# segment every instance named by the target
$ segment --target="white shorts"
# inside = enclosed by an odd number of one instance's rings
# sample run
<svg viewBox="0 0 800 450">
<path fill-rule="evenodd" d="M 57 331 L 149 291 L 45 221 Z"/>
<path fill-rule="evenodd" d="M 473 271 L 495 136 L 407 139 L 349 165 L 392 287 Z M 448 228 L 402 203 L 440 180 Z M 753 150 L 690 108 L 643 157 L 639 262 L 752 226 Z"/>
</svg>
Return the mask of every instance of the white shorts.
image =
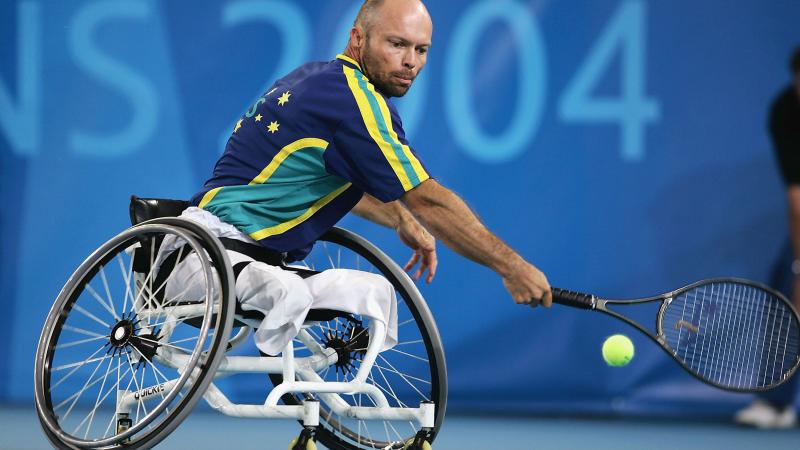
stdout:
<svg viewBox="0 0 800 450">
<path fill-rule="evenodd" d="M 383 322 L 387 331 L 383 351 L 397 344 L 397 308 L 394 288 L 384 277 L 376 274 L 346 269 L 329 269 L 305 279 L 293 272 L 257 261 L 241 253 L 227 251 L 232 265 L 245 261 L 252 261 L 241 272 L 235 283 L 236 296 L 243 310 L 257 310 L 265 316 L 254 333 L 255 344 L 262 352 L 276 356 L 298 333 L 310 309 L 331 309 L 360 315 Z M 201 298 L 204 294 L 204 284 L 197 253 L 193 253 L 174 267 L 164 294 L 168 297 L 181 293 L 184 298 Z M 180 217 L 204 224 L 214 235 L 255 243 L 252 239 L 231 225 L 221 221 L 213 214 L 195 207 L 189 207 Z M 183 245 L 183 241 L 169 235 L 163 242 L 155 264 L 157 268 L 167 254 Z"/>
</svg>

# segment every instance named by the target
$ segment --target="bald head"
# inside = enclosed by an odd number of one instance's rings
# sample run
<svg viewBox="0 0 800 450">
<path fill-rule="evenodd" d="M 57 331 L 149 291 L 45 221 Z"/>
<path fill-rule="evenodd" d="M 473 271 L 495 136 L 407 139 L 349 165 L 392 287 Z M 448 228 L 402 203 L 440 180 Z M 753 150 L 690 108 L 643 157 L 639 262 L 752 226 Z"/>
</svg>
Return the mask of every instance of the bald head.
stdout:
<svg viewBox="0 0 800 450">
<path fill-rule="evenodd" d="M 390 20 L 398 15 L 419 16 L 418 19 L 431 23 L 430 16 L 424 4 L 419 0 L 366 0 L 360 9 L 353 26 L 359 27 L 367 33 L 376 23 L 380 23 L 386 20 Z"/>
<path fill-rule="evenodd" d="M 431 44 L 432 22 L 425 5 L 419 0 L 367 0 L 362 6 L 357 16 L 350 34 L 350 39 L 345 53 L 360 63 L 362 71 L 376 87 L 388 96 L 401 96 L 405 94 L 426 62 L 427 52 Z"/>
</svg>

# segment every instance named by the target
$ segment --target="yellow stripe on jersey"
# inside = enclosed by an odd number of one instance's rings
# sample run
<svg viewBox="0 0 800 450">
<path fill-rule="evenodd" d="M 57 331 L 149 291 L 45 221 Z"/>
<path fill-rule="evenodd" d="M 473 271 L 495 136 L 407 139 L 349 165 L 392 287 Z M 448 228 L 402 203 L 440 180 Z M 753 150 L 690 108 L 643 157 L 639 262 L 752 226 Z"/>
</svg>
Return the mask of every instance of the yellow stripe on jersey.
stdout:
<svg viewBox="0 0 800 450">
<path fill-rule="evenodd" d="M 216 195 L 222 188 L 223 187 L 217 187 L 206 192 L 198 206 L 202 210 Z"/>
<path fill-rule="evenodd" d="M 252 185 L 265 183 L 274 173 L 283 162 L 294 152 L 302 149 L 311 147 L 316 148 L 320 148 L 324 151 L 328 147 L 329 143 L 323 139 L 313 138 L 304 138 L 293 142 L 283 147 L 273 158 L 270 162 L 249 184 Z"/>
<path fill-rule="evenodd" d="M 373 112 L 365 93 L 359 86 L 355 70 L 349 67 L 343 66 L 343 70 L 345 74 L 348 84 L 356 100 L 363 120 L 370 135 L 382 152 L 400 181 L 406 192 L 414 187 L 402 166 L 402 164 L 394 151 L 391 144 L 384 139 L 379 129 Z"/>
<path fill-rule="evenodd" d="M 390 136 L 402 149 L 403 153 L 410 163 L 420 183 L 428 179 L 429 176 L 424 169 L 418 160 L 407 145 L 402 145 L 396 133 L 393 128 L 391 115 L 387 105 L 382 95 L 378 94 L 375 90 L 373 84 L 367 84 L 369 90 L 378 104 L 385 123 L 388 129 Z"/>
<path fill-rule="evenodd" d="M 301 215 L 289 221 L 251 233 L 250 236 L 255 240 L 260 240 L 275 235 L 281 234 L 290 229 L 305 221 L 320 209 L 329 203 L 351 186 L 351 183 L 346 183 L 341 187 L 322 198 L 315 203 L 306 211 Z"/>
<path fill-rule="evenodd" d="M 360 70 L 361 70 L 361 68 L 358 62 L 346 55 L 342 54 L 338 54 L 335 58 L 346 61 L 354 65 Z"/>
</svg>

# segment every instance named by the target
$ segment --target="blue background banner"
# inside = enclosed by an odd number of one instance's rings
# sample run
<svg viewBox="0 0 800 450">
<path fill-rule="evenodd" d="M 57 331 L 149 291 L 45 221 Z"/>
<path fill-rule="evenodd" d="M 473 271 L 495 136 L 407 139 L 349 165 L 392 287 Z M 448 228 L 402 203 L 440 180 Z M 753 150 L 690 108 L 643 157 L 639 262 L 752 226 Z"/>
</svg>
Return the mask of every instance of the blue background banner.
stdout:
<svg viewBox="0 0 800 450">
<path fill-rule="evenodd" d="M 411 143 L 440 182 L 462 195 L 492 230 L 546 272 L 553 285 L 620 298 L 653 295 L 709 276 L 738 276 L 778 285 L 789 268 L 782 253 L 787 241 L 783 191 L 766 132 L 766 111 L 773 96 L 789 82 L 788 54 L 799 41 L 800 2 L 789 1 L 499 0 L 429 3 L 435 26 L 428 65 L 406 98 L 397 101 Z M 33 357 L 40 329 L 52 301 L 72 271 L 97 246 L 127 226 L 129 195 L 189 198 L 208 177 L 238 116 L 276 79 L 305 61 L 331 59 L 343 49 L 360 1 L 231 0 L 210 2 L 4 0 L 0 6 L 0 240 L 0 401 L 32 400 Z M 694 380 L 646 338 L 613 319 L 557 307 L 533 310 L 513 304 L 496 275 L 442 247 L 440 272 L 433 284 L 421 287 L 438 321 L 447 352 L 452 408 L 464 410 L 502 408 L 530 411 L 727 414 L 749 398 L 716 390 Z M 606 367 L 599 351 L 604 337 L 620 332 L 628 333 L 637 345 L 637 358 L 625 369 Z M 389 231 L 349 217 L 342 224 L 369 238 L 403 262 L 409 253 Z M 634 317 L 649 324 L 653 311 L 636 311 Z M 242 396 L 263 386 L 239 386 Z"/>
</svg>

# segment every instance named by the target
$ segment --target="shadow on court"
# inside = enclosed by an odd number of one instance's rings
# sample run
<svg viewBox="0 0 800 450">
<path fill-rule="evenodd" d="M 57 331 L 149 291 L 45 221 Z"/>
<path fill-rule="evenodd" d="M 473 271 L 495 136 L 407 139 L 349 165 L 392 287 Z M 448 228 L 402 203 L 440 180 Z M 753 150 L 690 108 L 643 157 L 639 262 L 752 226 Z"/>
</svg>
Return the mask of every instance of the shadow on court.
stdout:
<svg viewBox="0 0 800 450">
<path fill-rule="evenodd" d="M 597 450 L 700 450 L 749 450 L 767 447 L 771 450 L 797 449 L 800 438 L 800 429 L 781 431 L 767 431 L 747 429 L 720 422 L 661 421 L 640 419 L 509 417 L 466 416 L 452 415 L 447 418 L 443 429 L 434 446 L 434 450 L 564 450 L 590 448 Z M 228 448 L 244 450 L 283 450 L 300 429 L 296 422 L 230 418 L 211 411 L 196 411 L 171 435 L 156 448 L 167 450 L 218 450 Z M 52 448 L 41 431 L 33 407 L 0 407 L 0 421 L 3 430 L 0 434 L 0 450 L 44 450 Z"/>
</svg>

